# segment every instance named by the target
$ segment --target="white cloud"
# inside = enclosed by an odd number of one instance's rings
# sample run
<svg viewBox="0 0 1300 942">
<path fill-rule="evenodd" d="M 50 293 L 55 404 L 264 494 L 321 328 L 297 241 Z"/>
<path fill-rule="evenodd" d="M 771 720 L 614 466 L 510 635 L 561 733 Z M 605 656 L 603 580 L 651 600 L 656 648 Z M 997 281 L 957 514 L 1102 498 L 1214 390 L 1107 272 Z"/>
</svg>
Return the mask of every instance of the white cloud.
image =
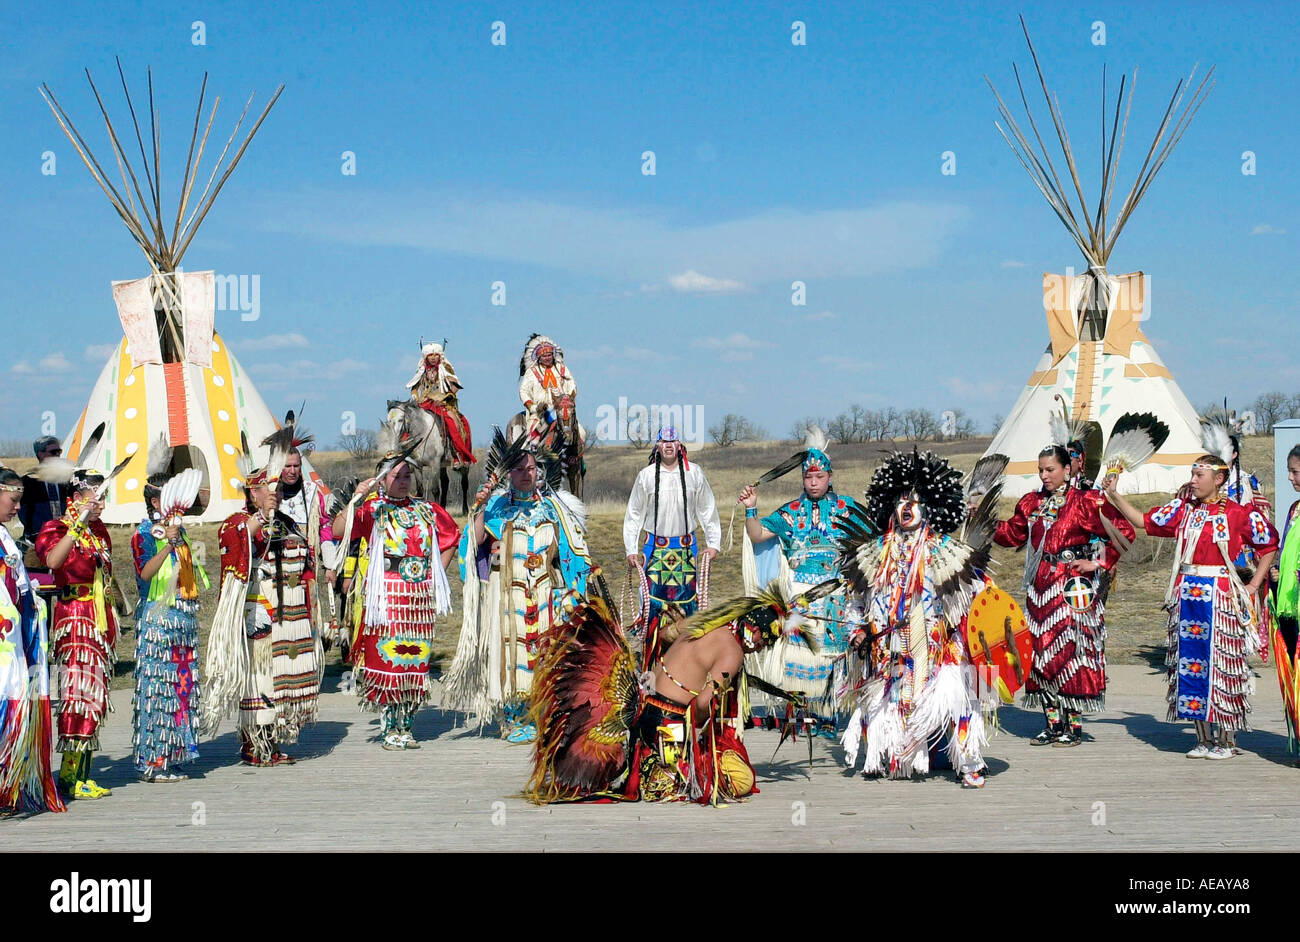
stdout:
<svg viewBox="0 0 1300 942">
<path fill-rule="evenodd" d="M 75 367 L 62 352 L 43 356 L 39 362 L 39 370 L 51 373 L 59 373 L 71 371 Z"/>
<path fill-rule="evenodd" d="M 838 318 L 838 315 L 828 309 L 817 313 L 812 313 L 805 315 L 805 320 L 814 322 L 834 320 Z"/>
<path fill-rule="evenodd" d="M 308 339 L 300 333 L 291 332 L 289 333 L 268 335 L 262 338 L 242 340 L 238 342 L 239 348 L 253 351 L 265 351 L 286 349 L 303 348 L 310 346 Z"/>
<path fill-rule="evenodd" d="M 697 348 L 717 353 L 723 362 L 739 362 L 752 360 L 757 350 L 774 346 L 769 342 L 758 340 L 740 332 L 735 332 L 726 337 L 708 337 L 695 339 L 691 345 Z"/>
<path fill-rule="evenodd" d="M 34 368 L 27 361 L 17 361 L 11 368 L 11 372 L 22 375 L 29 375 L 36 372 Z"/>
<path fill-rule="evenodd" d="M 467 199 L 463 194 L 434 191 L 387 193 L 349 189 L 344 193 L 331 190 L 327 201 L 310 191 L 275 196 L 259 222 L 268 229 L 343 244 L 406 248 L 549 267 L 649 286 L 685 271 L 727 273 L 727 279 L 743 285 L 798 279 L 865 276 L 932 266 L 967 225 L 972 215 L 966 207 L 952 203 L 893 202 L 867 207 L 810 211 L 773 208 L 730 220 L 686 226 L 676 225 L 665 208 L 597 209 L 532 198 Z"/>
<path fill-rule="evenodd" d="M 1028 264 L 1022 261 L 1008 259 L 1010 260 L 1004 260 L 1001 264 L 1001 268 L 1023 268 Z"/>
<path fill-rule="evenodd" d="M 114 353 L 116 349 L 116 344 L 100 344 L 98 345 L 90 345 L 86 347 L 83 353 L 83 357 L 86 361 L 100 363 L 104 361 Z"/>
<path fill-rule="evenodd" d="M 664 352 L 642 347 L 627 345 L 620 347 L 604 345 L 593 349 L 570 349 L 565 352 L 566 362 L 571 364 L 576 361 L 598 365 L 608 369 L 619 364 L 656 364 L 663 363 L 667 357 Z"/>
<path fill-rule="evenodd" d="M 959 377 L 949 377 L 942 380 L 942 384 L 949 392 L 963 400 L 990 401 L 1009 398 L 1011 387 L 1004 383 L 993 381 L 971 382 Z"/>
<path fill-rule="evenodd" d="M 1251 235 L 1282 235 L 1286 234 L 1286 229 L 1278 228 L 1268 224 L 1258 224 L 1252 230 Z"/>
<path fill-rule="evenodd" d="M 679 293 L 733 293 L 745 290 L 745 285 L 735 280 L 723 278 L 714 278 L 700 273 L 690 268 L 686 272 L 670 276 L 668 280 L 670 286 Z"/>
</svg>

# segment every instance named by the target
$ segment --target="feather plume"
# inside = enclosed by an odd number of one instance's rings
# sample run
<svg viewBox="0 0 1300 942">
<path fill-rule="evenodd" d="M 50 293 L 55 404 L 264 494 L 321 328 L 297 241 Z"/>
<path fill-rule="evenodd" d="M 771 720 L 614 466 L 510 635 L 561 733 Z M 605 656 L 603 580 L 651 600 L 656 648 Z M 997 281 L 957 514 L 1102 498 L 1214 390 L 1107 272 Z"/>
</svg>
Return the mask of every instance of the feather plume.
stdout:
<svg viewBox="0 0 1300 942">
<path fill-rule="evenodd" d="M 1095 479 L 1102 463 L 1101 457 L 1104 443 L 1104 434 L 1099 424 L 1093 420 L 1071 419 L 1068 407 L 1060 393 L 1053 396 L 1060 405 L 1060 411 L 1052 413 L 1049 419 L 1052 443 L 1065 447 L 1076 441 L 1082 443 L 1085 453 L 1085 463 L 1082 474 L 1089 479 Z"/>
<path fill-rule="evenodd" d="M 1103 459 L 1107 474 L 1131 471 L 1142 465 L 1162 446 L 1169 436 L 1169 427 L 1151 413 L 1126 413 L 1117 420 L 1110 436 Z"/>
<path fill-rule="evenodd" d="M 819 426 L 814 424 L 809 427 L 806 434 L 804 443 L 805 449 L 809 450 L 814 449 L 825 452 L 829 445 L 829 440 L 827 435 L 823 429 Z"/>
<path fill-rule="evenodd" d="M 1231 430 L 1225 416 L 1216 413 L 1201 423 L 1201 433 L 1202 447 L 1209 453 L 1219 457 L 1230 467 L 1232 463 L 1233 446 L 1231 439 Z"/>
<path fill-rule="evenodd" d="M 68 484 L 72 479 L 76 466 L 72 461 L 60 456 L 55 456 L 42 461 L 32 472 L 31 476 L 45 483 L 58 484 Z"/>
<path fill-rule="evenodd" d="M 148 477 L 167 472 L 171 466 L 174 450 L 170 445 L 167 434 L 161 433 L 149 449 L 146 473 Z"/>
<path fill-rule="evenodd" d="M 488 488 L 489 494 L 497 488 L 505 474 L 519 462 L 528 451 L 527 436 L 521 436 L 512 442 L 507 442 L 504 432 L 499 426 L 494 425 L 492 438 L 483 462 L 484 481 Z M 471 518 L 475 515 L 481 507 L 483 502 L 477 498 L 471 510 Z"/>
<path fill-rule="evenodd" d="M 90 467 L 97 462 L 98 456 L 97 452 L 106 430 L 106 423 L 101 422 L 95 428 L 83 441 L 78 455 L 70 459 L 75 467 L 83 468 Z"/>
<path fill-rule="evenodd" d="M 806 449 L 796 453 L 761 476 L 752 486 L 756 487 L 777 479 L 788 473 L 795 468 L 800 466 L 809 453 Z"/>
<path fill-rule="evenodd" d="M 269 448 L 269 455 L 266 467 L 268 481 L 277 482 L 289 457 L 295 447 L 299 449 L 314 442 L 314 436 L 297 428 L 294 410 L 289 410 L 281 427 L 263 440 L 262 445 Z"/>
</svg>

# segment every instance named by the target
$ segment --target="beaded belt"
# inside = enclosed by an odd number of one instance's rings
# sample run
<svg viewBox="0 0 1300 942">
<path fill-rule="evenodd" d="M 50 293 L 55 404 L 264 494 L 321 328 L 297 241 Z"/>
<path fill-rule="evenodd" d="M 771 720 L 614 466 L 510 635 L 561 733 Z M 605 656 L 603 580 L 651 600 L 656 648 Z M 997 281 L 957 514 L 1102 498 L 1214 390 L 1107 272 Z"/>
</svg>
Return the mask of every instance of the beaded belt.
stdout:
<svg viewBox="0 0 1300 942">
<path fill-rule="evenodd" d="M 84 583 L 80 584 L 72 584 L 65 586 L 60 589 L 60 600 L 65 601 L 87 601 L 93 599 L 93 584 L 89 583 Z"/>
<path fill-rule="evenodd" d="M 1061 562 L 1069 562 L 1090 559 L 1089 544 L 1081 544 L 1064 548 L 1055 554 L 1043 553 L 1042 560 L 1050 563 Z"/>
<path fill-rule="evenodd" d="M 1220 565 L 1210 565 L 1182 564 L 1179 571 L 1183 574 L 1207 577 L 1225 577 L 1229 574 L 1226 566 Z"/>
</svg>

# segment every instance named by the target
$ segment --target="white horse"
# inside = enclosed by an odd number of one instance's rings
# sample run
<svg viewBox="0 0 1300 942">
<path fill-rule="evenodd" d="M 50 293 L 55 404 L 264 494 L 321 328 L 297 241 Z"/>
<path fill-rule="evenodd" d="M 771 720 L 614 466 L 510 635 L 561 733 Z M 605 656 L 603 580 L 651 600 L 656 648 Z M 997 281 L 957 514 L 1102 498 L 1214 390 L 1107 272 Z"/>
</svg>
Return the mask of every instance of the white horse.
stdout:
<svg viewBox="0 0 1300 942">
<path fill-rule="evenodd" d="M 445 509 L 450 490 L 449 469 L 453 467 L 459 477 L 462 502 L 462 514 L 468 514 L 468 467 L 454 467 L 455 452 L 450 448 L 440 424 L 434 416 L 410 400 L 388 400 L 386 418 L 380 427 L 377 444 L 381 453 L 391 451 L 404 451 L 413 441 L 420 442 L 410 456 L 421 470 L 416 473 L 417 493 L 423 496 L 431 495 Z"/>
</svg>

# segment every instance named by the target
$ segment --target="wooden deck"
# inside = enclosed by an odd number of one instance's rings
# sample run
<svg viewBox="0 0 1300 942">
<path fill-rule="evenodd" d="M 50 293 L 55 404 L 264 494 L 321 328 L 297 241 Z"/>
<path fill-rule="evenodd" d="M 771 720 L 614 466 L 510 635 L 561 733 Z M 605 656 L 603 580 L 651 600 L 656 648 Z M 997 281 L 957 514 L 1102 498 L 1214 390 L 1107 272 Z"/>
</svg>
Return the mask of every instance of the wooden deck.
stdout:
<svg viewBox="0 0 1300 942">
<path fill-rule="evenodd" d="M 645 804 L 535 807 L 515 797 L 527 774 L 530 750 L 452 726 L 452 719 L 431 708 L 417 717 L 416 734 L 425 742 L 422 750 L 389 754 L 372 743 L 374 716 L 358 712 L 353 695 L 333 691 L 322 696 L 320 721 L 303 735 L 297 766 L 253 770 L 236 764 L 237 737 L 229 729 L 203 747 L 195 779 L 175 784 L 137 783 L 130 764 L 130 691 L 118 691 L 94 772 L 115 794 L 97 802 L 71 802 L 69 812 L 0 821 L 0 841 L 6 850 L 232 851 L 239 850 L 402 850 L 419 851 L 707 849 L 832 850 L 1293 850 L 1300 845 L 1300 772 L 1289 757 L 1279 695 L 1272 666 L 1259 667 L 1253 731 L 1238 738 L 1245 754 L 1226 762 L 1185 759 L 1192 742 L 1190 724 L 1164 723 L 1163 678 L 1142 665 L 1113 667 L 1108 710 L 1086 725 L 1096 740 L 1072 749 L 1030 746 L 1027 737 L 1039 729 L 1040 715 L 1010 707 L 1001 711 L 1003 730 L 986 749 L 991 772 L 983 791 L 962 791 L 947 772 L 917 781 L 866 780 L 840 765 L 841 751 L 820 740 L 810 774 L 805 745 L 785 745 L 773 763 L 774 733 L 752 732 L 746 738 L 759 774 L 761 795 L 724 808 Z"/>
</svg>

